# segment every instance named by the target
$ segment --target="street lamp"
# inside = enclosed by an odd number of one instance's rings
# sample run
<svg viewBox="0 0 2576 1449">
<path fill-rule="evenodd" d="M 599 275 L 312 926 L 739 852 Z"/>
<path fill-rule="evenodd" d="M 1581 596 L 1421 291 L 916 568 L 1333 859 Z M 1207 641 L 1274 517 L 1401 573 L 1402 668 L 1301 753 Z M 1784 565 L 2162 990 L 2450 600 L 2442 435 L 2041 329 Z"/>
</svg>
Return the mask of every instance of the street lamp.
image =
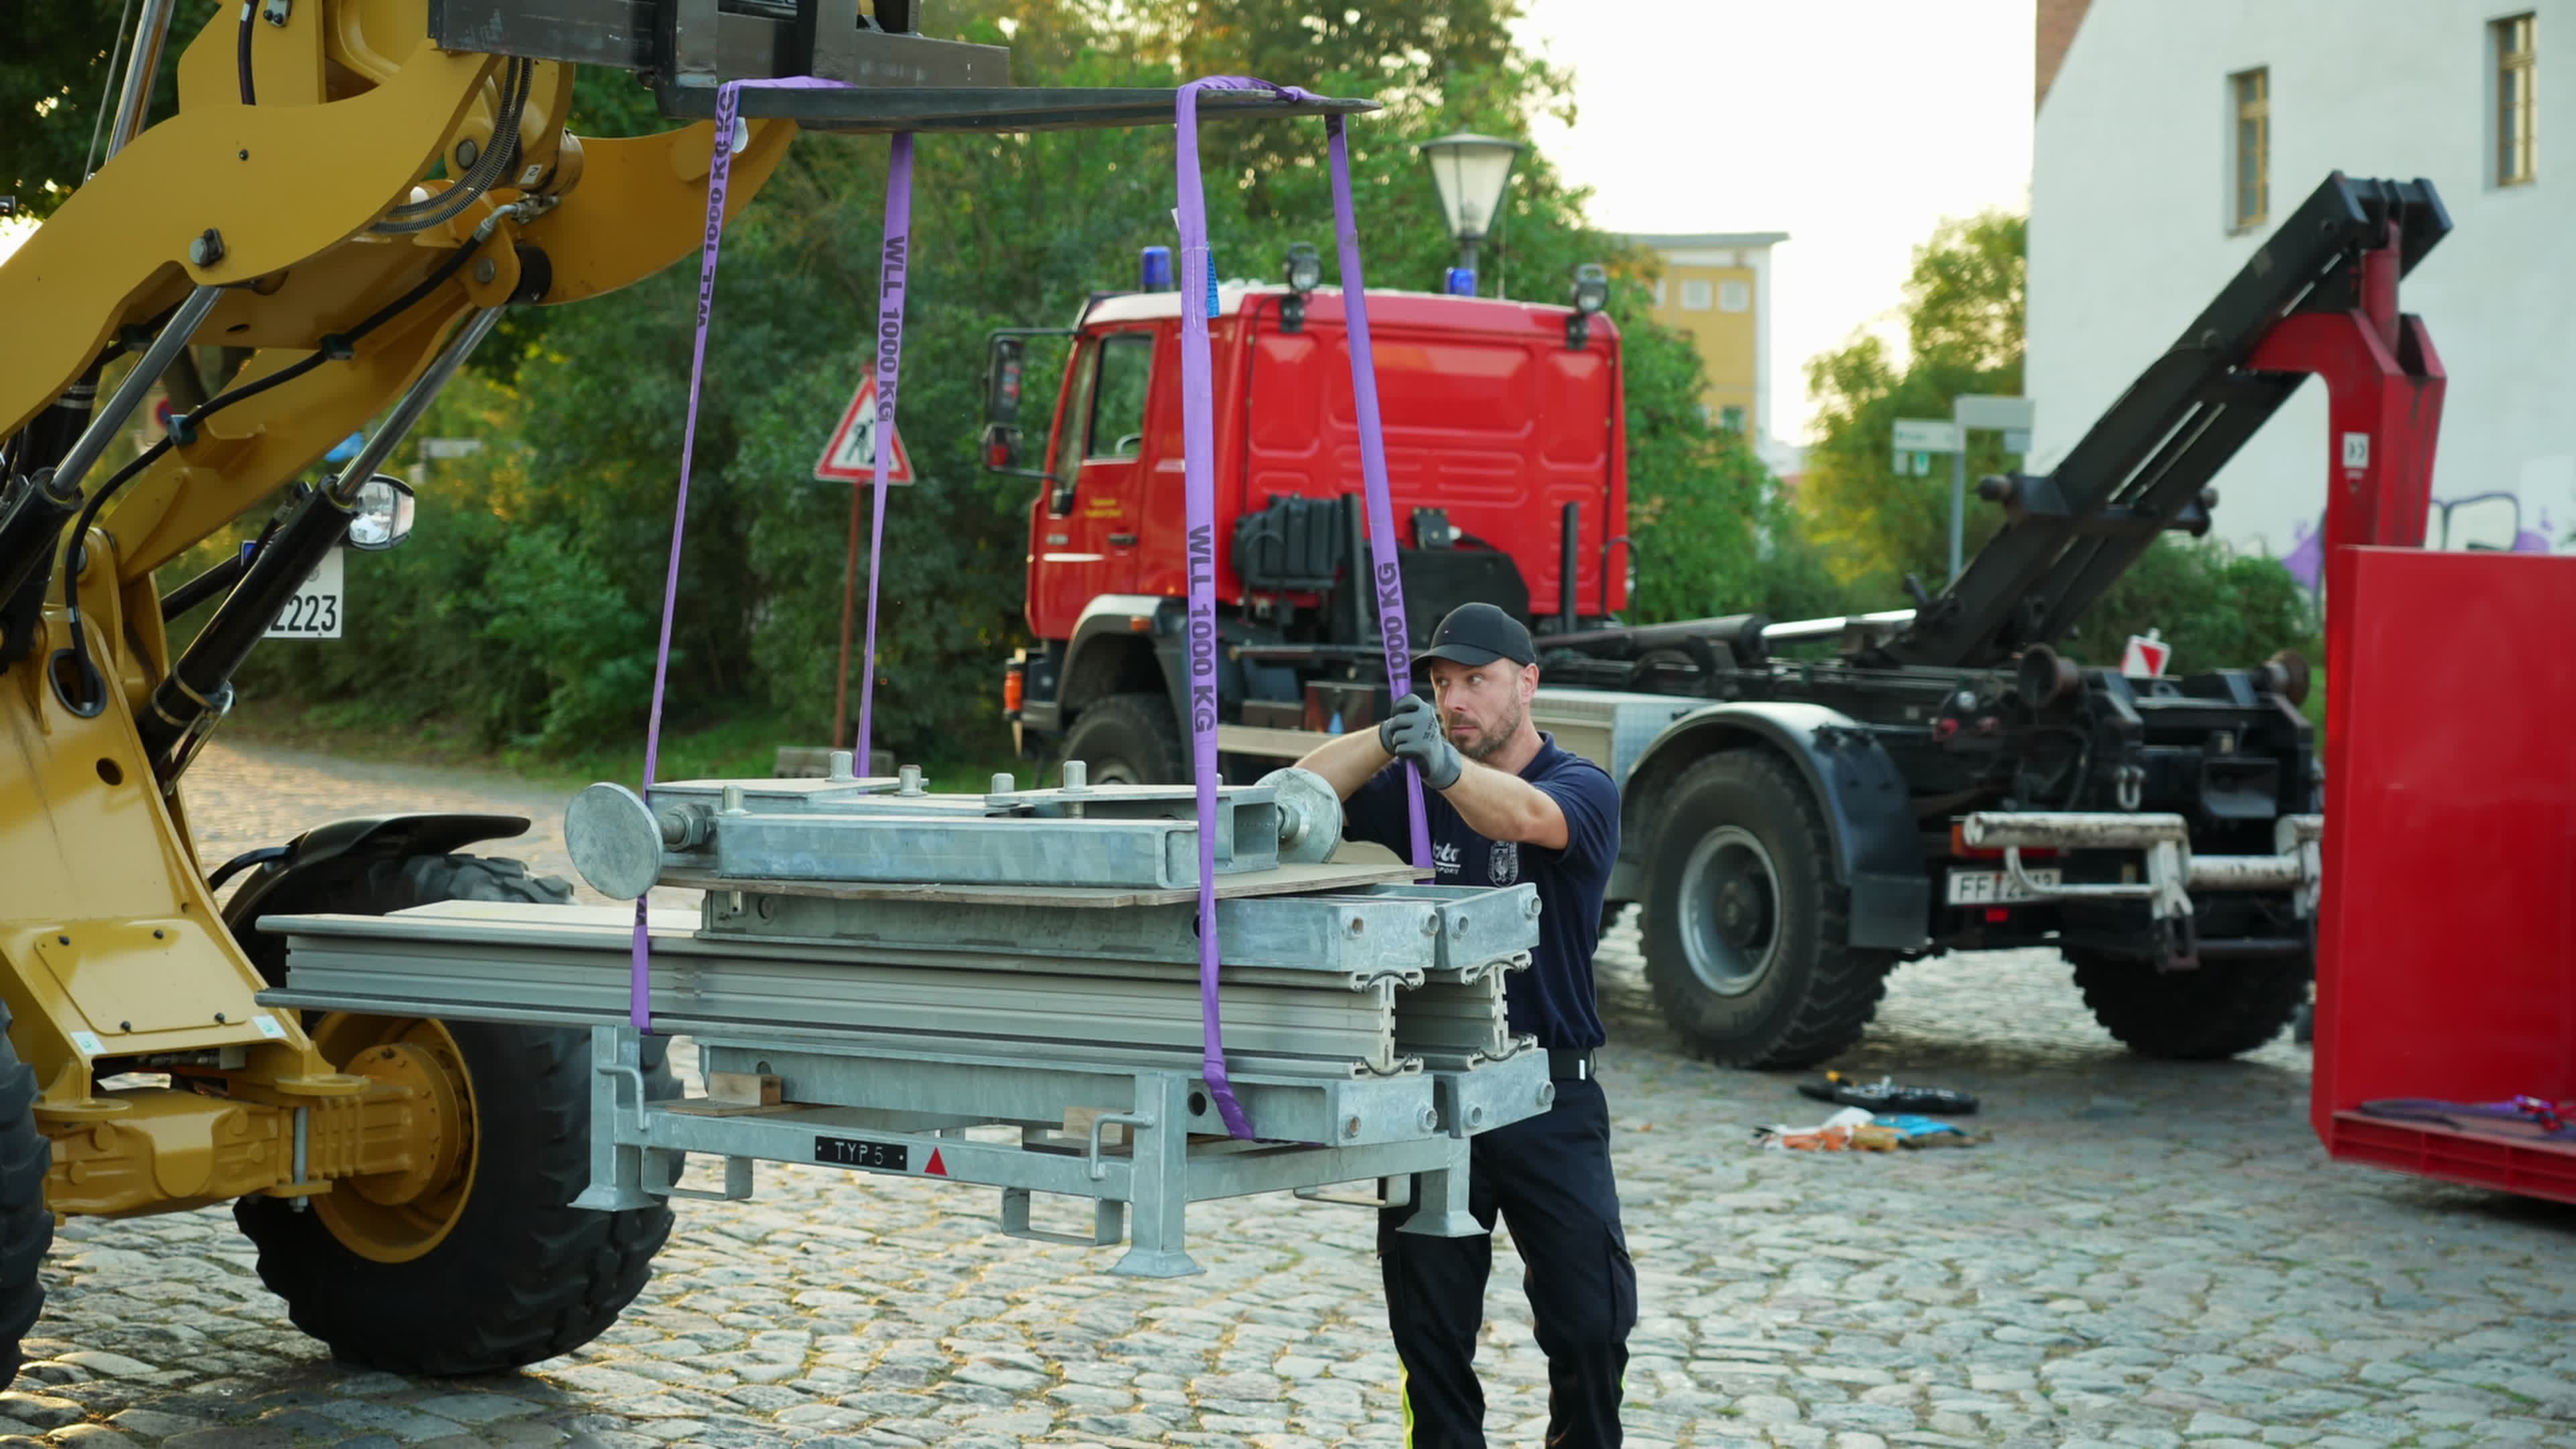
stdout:
<svg viewBox="0 0 2576 1449">
<path fill-rule="evenodd" d="M 1446 223 L 1460 248 L 1458 269 L 1453 274 L 1452 290 L 1456 290 L 1457 272 L 1463 272 L 1467 289 L 1472 290 L 1478 243 L 1484 239 L 1497 214 L 1508 178 L 1522 145 L 1504 138 L 1461 132 L 1417 144 L 1420 151 L 1427 157 Z"/>
</svg>

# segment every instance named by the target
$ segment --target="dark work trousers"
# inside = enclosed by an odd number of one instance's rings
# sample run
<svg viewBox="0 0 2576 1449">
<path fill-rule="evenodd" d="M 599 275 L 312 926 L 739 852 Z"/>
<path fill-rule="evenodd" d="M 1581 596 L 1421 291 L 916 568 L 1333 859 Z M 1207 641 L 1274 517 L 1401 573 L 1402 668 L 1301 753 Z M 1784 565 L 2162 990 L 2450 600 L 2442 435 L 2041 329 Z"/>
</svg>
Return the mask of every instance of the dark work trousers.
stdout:
<svg viewBox="0 0 2576 1449">
<path fill-rule="evenodd" d="M 1489 1231 L 1500 1215 L 1526 1265 L 1523 1285 L 1532 1309 L 1536 1341 L 1549 1360 L 1550 1418 L 1545 1444 L 1569 1449 L 1604 1449 L 1621 1443 L 1619 1416 L 1628 1339 L 1638 1314 L 1636 1277 L 1622 1234 L 1610 1159 L 1606 1099 L 1598 1080 L 1562 1080 L 1550 1112 L 1472 1138 L 1470 1212 Z M 1400 1233 L 1410 1207 L 1381 1211 L 1378 1236 L 1391 1333 L 1405 1370 L 1406 1444 L 1421 1449 L 1482 1449 L 1485 1401 L 1473 1364 L 1492 1255 L 1490 1236 L 1447 1239 Z"/>
</svg>

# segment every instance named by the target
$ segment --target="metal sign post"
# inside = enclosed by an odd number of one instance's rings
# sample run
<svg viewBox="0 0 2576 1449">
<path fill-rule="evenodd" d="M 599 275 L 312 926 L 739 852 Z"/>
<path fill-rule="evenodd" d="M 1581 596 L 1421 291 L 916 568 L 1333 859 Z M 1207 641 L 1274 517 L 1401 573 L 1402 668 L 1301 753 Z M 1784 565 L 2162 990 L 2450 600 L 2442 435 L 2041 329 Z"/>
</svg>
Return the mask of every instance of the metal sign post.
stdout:
<svg viewBox="0 0 2576 1449">
<path fill-rule="evenodd" d="M 1952 490 L 1949 531 L 1949 579 L 1956 581 L 1963 569 L 1963 545 L 1965 478 L 1965 434 L 1972 429 L 2019 434 L 2025 441 L 2034 424 L 2035 404 L 2025 396 L 1963 395 L 1954 399 L 1953 425 L 1955 442 L 1952 454 Z"/>
</svg>

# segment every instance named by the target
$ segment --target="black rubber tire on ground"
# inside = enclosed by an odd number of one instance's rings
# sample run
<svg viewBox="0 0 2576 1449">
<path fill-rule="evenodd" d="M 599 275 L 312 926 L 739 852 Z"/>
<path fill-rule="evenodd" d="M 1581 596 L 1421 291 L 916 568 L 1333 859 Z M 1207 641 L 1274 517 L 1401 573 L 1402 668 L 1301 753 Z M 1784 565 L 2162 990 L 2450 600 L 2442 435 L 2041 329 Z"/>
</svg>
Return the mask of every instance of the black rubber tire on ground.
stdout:
<svg viewBox="0 0 2576 1449">
<path fill-rule="evenodd" d="M 1789 763 L 1763 748 L 1719 752 L 1688 767 L 1668 791 L 1654 832 L 1642 924 L 1647 977 L 1666 1021 L 1695 1053 L 1723 1065 L 1764 1069 L 1806 1067 L 1832 1057 L 1855 1043 L 1874 1015 L 1894 953 L 1849 944 L 1848 888 L 1834 880 L 1831 834 L 1807 783 Z"/>
<path fill-rule="evenodd" d="M 1085 706 L 1064 738 L 1061 759 L 1084 761 L 1089 783 L 1173 784 L 1192 778 L 1170 700 L 1158 694 L 1137 692 L 1103 697 Z"/>
<path fill-rule="evenodd" d="M 50 1161 L 50 1141 L 38 1130 L 32 1109 L 39 1090 L 32 1068 L 23 1063 L 4 1033 L 10 1017 L 4 1005 L 0 1006 L 0 1390 L 12 1384 L 22 1363 L 21 1342 L 37 1321 L 45 1299 L 40 1268 L 53 1237 L 53 1218 L 45 1203 L 45 1190 Z"/>
<path fill-rule="evenodd" d="M 287 1303 L 291 1320 L 348 1362 L 410 1375 L 449 1376 L 506 1370 L 570 1352 L 604 1332 L 643 1287 L 673 1221 L 666 1204 L 608 1214 L 570 1206 L 590 1181 L 591 1050 L 588 1032 L 460 1021 L 444 1024 L 476 1101 L 471 1185 L 444 1238 L 408 1261 L 380 1261 L 343 1241 L 320 1208 L 298 1213 L 287 1200 L 252 1196 L 236 1203 L 236 1221 L 258 1249 L 260 1278 Z M 319 908 L 372 915 L 449 899 L 563 902 L 571 895 L 560 879 L 531 877 L 519 862 L 448 854 L 375 863 L 353 883 L 349 896 Z M 661 1038 L 649 1038 L 645 1077 L 651 1098 L 677 1096 Z"/>
<path fill-rule="evenodd" d="M 2220 1060 L 2266 1045 L 2291 1024 L 2308 998 L 2310 963 L 2305 956 L 2207 963 L 2192 971 L 2160 972 L 2152 962 L 2069 950 L 2074 978 L 2096 1020 L 2114 1037 L 2138 1054 L 2169 1060 Z"/>
</svg>

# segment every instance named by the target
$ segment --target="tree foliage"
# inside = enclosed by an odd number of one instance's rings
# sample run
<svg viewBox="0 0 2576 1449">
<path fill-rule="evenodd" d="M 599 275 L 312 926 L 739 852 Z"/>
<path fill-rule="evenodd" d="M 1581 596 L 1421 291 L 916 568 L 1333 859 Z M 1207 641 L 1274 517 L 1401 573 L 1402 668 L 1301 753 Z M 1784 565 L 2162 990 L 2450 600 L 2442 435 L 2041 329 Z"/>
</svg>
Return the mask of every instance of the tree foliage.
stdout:
<svg viewBox="0 0 2576 1449">
<path fill-rule="evenodd" d="M 105 144 L 117 97 L 110 89 L 110 56 L 119 49 L 119 7 L 104 0 L 29 0 L 0 7 L 0 194 L 13 195 L 22 214 L 47 217 L 77 188 Z M 216 0 L 178 0 L 158 67 L 149 117 L 167 117 L 176 106 L 176 66 L 184 46 L 219 9 Z"/>
<path fill-rule="evenodd" d="M 1901 607 L 1900 581 L 1909 573 L 1936 591 L 1947 576 L 1950 481 L 1946 465 L 1929 478 L 1899 476 L 1893 468 L 1892 427 L 1897 418 L 1948 418 L 1960 394 L 2018 395 L 2023 391 L 2026 223 L 2020 216 L 1992 212 L 1942 223 L 1916 254 L 1901 310 L 1906 349 L 1901 359 L 1877 336 L 1864 334 L 1810 362 L 1808 379 L 1819 401 L 1820 433 L 1797 504 L 1834 577 L 1862 594 L 1866 607 Z M 2241 556 L 2216 541 L 2161 538 L 2079 621 L 2065 646 L 2079 659 L 2116 663 L 2129 635 L 2156 629 L 2175 649 L 2171 667 L 2180 670 L 2251 666 L 2282 647 L 2312 647 L 2317 623 L 2308 599 L 2278 562 L 2265 556 Z M 1971 479 L 2009 467 L 1997 434 L 1972 432 L 1965 470 Z M 1970 495 L 1964 520 L 1964 556 L 1972 557 L 2001 522 L 1998 512 Z"/>
<path fill-rule="evenodd" d="M 1636 584 L 1628 617 L 1635 623 L 1653 623 L 1756 611 L 1778 619 L 1819 616 L 1843 610 L 1842 590 L 1828 578 L 1796 515 L 1781 501 L 1776 482 L 1741 434 L 1710 426 L 1702 414 L 1703 373 L 1691 344 L 1652 322 L 1643 281 L 1624 281 L 1613 296 L 1629 304 L 1623 324 L 1625 411 L 1629 440 L 1629 522 Z"/>
<path fill-rule="evenodd" d="M 1944 222 L 1917 252 L 1902 306 L 1907 352 L 1901 361 L 1878 336 L 1865 334 L 1809 362 L 1809 383 L 1818 403 L 1819 441 L 1810 449 L 1799 500 L 1836 577 L 1882 598 L 1900 598 L 1896 583 L 1909 572 L 1935 587 L 1946 578 L 1950 482 L 1944 467 L 1929 479 L 1895 474 L 1892 453 L 1893 424 L 1899 417 L 1947 418 L 1958 394 L 2019 394 L 2022 390 L 2025 224 L 2021 217 L 1989 212 L 1970 220 Z M 2005 463 L 1995 434 L 1977 433 L 1966 463 L 1971 476 L 1999 470 Z M 1972 508 L 1966 520 L 1966 547 L 1971 552 L 1991 533 L 1995 519 Z"/>
<path fill-rule="evenodd" d="M 423 463 L 422 526 L 404 550 L 353 561 L 350 590 L 369 648 L 274 648 L 254 657 L 244 687 L 307 700 L 370 701 L 393 717 L 439 719 L 461 734 L 556 749 L 641 736 L 672 516 L 694 324 L 695 265 L 686 262 L 621 293 L 567 308 L 515 309 L 420 433 L 485 438 L 480 456 Z M 984 475 L 976 451 L 984 336 L 993 327 L 1068 321 L 1095 288 L 1131 285 L 1137 250 L 1172 238 L 1174 132 L 1151 127 L 918 140 L 899 429 L 921 482 L 891 497 L 882 556 L 876 741 L 915 759 L 1000 751 L 1000 666 L 1025 638 L 1022 595 L 1029 483 Z M 669 717 L 682 727 L 753 709 L 784 715 L 794 733 L 819 740 L 832 717 L 851 489 L 810 479 L 823 431 L 871 363 L 887 141 L 809 133 L 726 234 L 708 349 L 674 622 Z M 1414 143 L 1452 129 L 1521 134 L 1540 113 L 1570 115 L 1569 78 L 1520 54 L 1509 40 L 1510 0 L 1327 9 L 1288 0 L 1142 0 L 1115 13 L 1067 0 L 975 0 L 943 13 L 969 41 L 1010 45 L 1018 85 L 1166 87 L 1191 74 L 1249 74 L 1383 103 L 1349 127 L 1353 184 L 1373 287 L 1434 286 L 1453 251 Z M 1626 286 L 1613 308 L 1625 338 L 1636 537 L 1646 612 L 1672 616 L 1753 606 L 1770 484 L 1751 454 L 1697 417 L 1691 344 L 1644 319 L 1644 290 Z M 1291 241 L 1312 242 L 1339 283 L 1322 124 L 1222 121 L 1204 127 L 1211 237 L 1220 276 L 1271 279 Z M 1485 262 L 1488 291 L 1559 301 L 1578 262 L 1605 262 L 1623 279 L 1644 277 L 1648 262 L 1583 223 L 1584 196 L 1535 151 L 1521 162 Z M 632 135 L 668 125 L 624 76 L 584 73 L 573 130 Z"/>
</svg>

